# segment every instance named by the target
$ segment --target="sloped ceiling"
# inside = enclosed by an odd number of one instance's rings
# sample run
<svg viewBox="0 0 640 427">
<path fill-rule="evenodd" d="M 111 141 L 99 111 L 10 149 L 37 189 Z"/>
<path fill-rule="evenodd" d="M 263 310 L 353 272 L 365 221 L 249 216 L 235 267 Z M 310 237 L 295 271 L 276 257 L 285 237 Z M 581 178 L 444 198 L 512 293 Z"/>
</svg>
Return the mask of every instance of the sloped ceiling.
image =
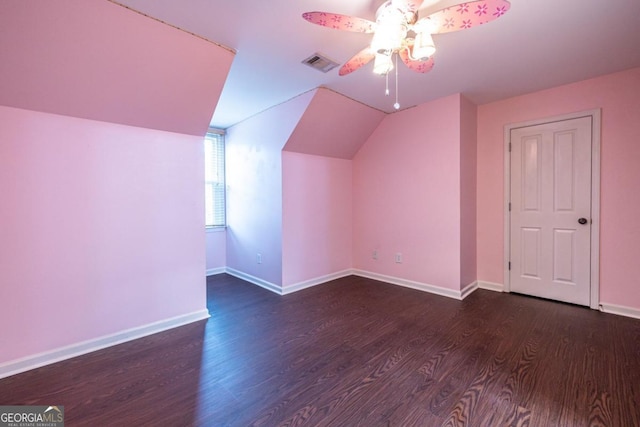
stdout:
<svg viewBox="0 0 640 427">
<path fill-rule="evenodd" d="M 399 64 L 399 96 L 402 109 L 460 92 L 477 105 L 640 66 L 640 0 L 511 0 L 511 10 L 498 20 L 472 29 L 434 36 L 437 50 L 434 69 L 426 74 L 415 73 Z M 357 16 L 374 21 L 376 9 L 384 0 L 311 0 L 301 1 L 279 0 L 263 1 L 241 0 L 116 0 L 138 10 L 238 51 L 212 121 L 214 125 L 225 128 L 272 106 L 319 87 L 325 87 L 380 110 L 393 113 L 393 99 L 384 96 L 384 79 L 373 74 L 370 64 L 351 74 L 340 78 L 336 68 L 325 75 L 300 63 L 313 52 L 320 52 L 342 64 L 371 42 L 371 35 L 333 30 L 308 23 L 300 17 L 303 12 L 318 10 Z M 424 0 L 421 17 L 462 0 Z"/>
<path fill-rule="evenodd" d="M 204 135 L 220 95 L 234 56 L 232 51 L 107 1 L 58 0 L 54 1 L 0 1 L 0 105 L 194 135 Z"/>
<path fill-rule="evenodd" d="M 288 151 L 321 156 L 347 159 L 351 159 L 368 138 L 385 116 L 383 112 L 372 108 L 327 89 L 319 88 L 313 98 L 284 147 L 284 151 Z"/>
</svg>

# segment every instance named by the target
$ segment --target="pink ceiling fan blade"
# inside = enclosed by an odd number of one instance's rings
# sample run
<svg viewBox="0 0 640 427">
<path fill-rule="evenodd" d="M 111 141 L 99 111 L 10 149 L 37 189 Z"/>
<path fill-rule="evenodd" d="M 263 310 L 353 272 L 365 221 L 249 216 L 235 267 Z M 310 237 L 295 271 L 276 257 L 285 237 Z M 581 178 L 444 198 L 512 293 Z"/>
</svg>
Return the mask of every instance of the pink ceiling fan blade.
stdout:
<svg viewBox="0 0 640 427">
<path fill-rule="evenodd" d="M 459 4 L 440 10 L 419 21 L 429 23 L 432 34 L 439 34 L 471 28 L 499 18 L 509 10 L 511 5 L 509 1 L 505 0 L 479 0 Z"/>
<path fill-rule="evenodd" d="M 413 71 L 420 73 L 426 73 L 430 71 L 434 66 L 434 61 L 433 56 L 426 60 L 416 60 L 412 59 L 409 55 L 409 48 L 402 48 L 398 53 L 401 59 L 406 66 Z"/>
<path fill-rule="evenodd" d="M 369 47 L 367 47 L 355 55 L 340 68 L 339 73 L 340 76 L 343 76 L 355 71 L 368 63 L 375 58 L 375 54 L 371 50 Z"/>
<path fill-rule="evenodd" d="M 364 19 L 356 17 L 332 13 L 315 11 L 303 13 L 302 17 L 309 22 L 322 26 L 334 29 L 355 32 L 370 33 L 374 32 L 375 26 L 374 22 Z"/>
</svg>

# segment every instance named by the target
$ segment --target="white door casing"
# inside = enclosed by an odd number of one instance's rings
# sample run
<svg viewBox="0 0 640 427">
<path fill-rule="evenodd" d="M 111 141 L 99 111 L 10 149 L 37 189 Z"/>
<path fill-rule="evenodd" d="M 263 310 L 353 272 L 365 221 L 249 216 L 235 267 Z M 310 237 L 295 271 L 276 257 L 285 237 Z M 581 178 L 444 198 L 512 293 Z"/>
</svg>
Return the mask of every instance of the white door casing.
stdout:
<svg viewBox="0 0 640 427">
<path fill-rule="evenodd" d="M 505 219 L 505 290 L 598 308 L 598 301 L 599 179 L 599 111 L 578 114 L 505 127 L 505 147 L 512 149 L 506 152 L 505 161 L 506 206 Z"/>
</svg>

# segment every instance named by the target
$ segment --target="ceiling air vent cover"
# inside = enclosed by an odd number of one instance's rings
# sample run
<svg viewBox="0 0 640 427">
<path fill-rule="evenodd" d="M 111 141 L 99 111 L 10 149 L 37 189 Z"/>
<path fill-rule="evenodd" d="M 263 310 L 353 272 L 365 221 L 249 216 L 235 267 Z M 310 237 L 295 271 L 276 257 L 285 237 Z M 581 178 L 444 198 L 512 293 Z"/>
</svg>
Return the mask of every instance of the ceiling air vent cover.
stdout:
<svg viewBox="0 0 640 427">
<path fill-rule="evenodd" d="M 339 64 L 322 55 L 323 54 L 316 53 L 303 60 L 302 63 L 322 72 L 325 73 L 331 70 L 339 65 Z"/>
</svg>

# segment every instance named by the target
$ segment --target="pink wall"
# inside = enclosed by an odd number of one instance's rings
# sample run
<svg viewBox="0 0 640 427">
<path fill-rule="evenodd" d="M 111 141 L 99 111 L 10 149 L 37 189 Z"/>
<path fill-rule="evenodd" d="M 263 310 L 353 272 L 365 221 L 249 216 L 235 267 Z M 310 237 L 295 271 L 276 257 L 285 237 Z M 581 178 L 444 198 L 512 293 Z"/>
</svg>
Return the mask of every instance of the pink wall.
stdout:
<svg viewBox="0 0 640 427">
<path fill-rule="evenodd" d="M 226 267 L 226 230 L 207 230 L 205 239 L 206 241 L 206 266 L 207 272 Z"/>
<path fill-rule="evenodd" d="M 206 310 L 202 141 L 234 55 L 230 51 L 107 1 L 62 0 L 54 2 L 1 2 L 0 15 L 2 65 L 0 69 L 0 163 L 0 269 L 3 273 L 0 298 L 6 305 L 0 312 L 0 335 L 6 345 L 0 346 L 0 363 L 184 315 Z"/>
<path fill-rule="evenodd" d="M 476 194 L 477 156 L 477 107 L 461 95 L 460 114 L 460 222 L 460 281 L 461 289 L 477 280 L 476 251 L 476 238 L 477 234 L 476 227 L 476 209 L 477 199 Z"/>
<path fill-rule="evenodd" d="M 460 95 L 454 95 L 387 116 L 354 158 L 353 171 L 354 248 L 353 257 L 355 268 L 372 272 L 460 291 L 460 246 L 461 218 L 460 214 L 461 156 Z M 394 263 L 395 252 L 402 252 L 403 264 Z M 373 250 L 378 250 L 379 260 L 372 259 Z"/>
<path fill-rule="evenodd" d="M 336 273 L 352 267 L 351 193 L 352 189 L 351 164 L 349 160 L 371 133 L 385 114 L 328 90 L 320 88 L 306 93 L 285 103 L 270 109 L 230 128 L 227 132 L 227 176 L 228 190 L 227 267 L 279 286 L 291 285 Z M 257 262 L 257 253 L 261 254 L 262 264 Z"/>
<path fill-rule="evenodd" d="M 58 0 L 41 2 L 23 1 L 0 1 L 0 47 L 2 65 L 0 69 L 0 104 L 14 107 L 200 136 L 205 134 L 234 56 L 230 51 L 105 0 Z"/>
<path fill-rule="evenodd" d="M 193 312 L 206 309 L 204 236 L 203 169 L 202 138 L 0 106 L 0 224 L 0 265 L 1 277 L 0 296 L 3 306 L 0 312 L 0 363 Z"/>
<path fill-rule="evenodd" d="M 291 285 L 350 269 L 352 265 L 352 161 L 294 153 L 282 152 L 283 170 L 283 286 Z"/>
<path fill-rule="evenodd" d="M 312 98 L 315 92 L 308 92 L 287 102 L 274 107 L 227 129 L 226 140 L 227 219 L 228 225 L 226 233 L 227 251 L 227 266 L 238 271 L 258 278 L 278 286 L 282 285 L 282 149 Z M 257 263 L 257 253 L 262 254 L 262 264 Z"/>
<path fill-rule="evenodd" d="M 365 142 L 386 115 L 382 112 L 367 106 L 328 89 L 319 88 L 298 124 L 285 145 L 284 150 L 308 154 L 345 159 L 352 159 L 357 151 Z"/>
<path fill-rule="evenodd" d="M 640 110 L 640 68 L 629 70 L 497 102 L 478 107 L 478 198 L 477 217 L 478 279 L 503 284 L 503 182 L 504 178 L 503 155 L 503 128 L 507 124 L 598 108 L 602 108 L 601 159 L 601 194 L 600 301 L 640 309 L 640 288 L 637 281 L 640 252 L 640 228 L 637 224 L 637 219 L 640 215 L 640 198 L 636 197 L 640 183 L 640 169 L 637 164 L 640 157 L 640 122 L 637 117 Z"/>
</svg>

